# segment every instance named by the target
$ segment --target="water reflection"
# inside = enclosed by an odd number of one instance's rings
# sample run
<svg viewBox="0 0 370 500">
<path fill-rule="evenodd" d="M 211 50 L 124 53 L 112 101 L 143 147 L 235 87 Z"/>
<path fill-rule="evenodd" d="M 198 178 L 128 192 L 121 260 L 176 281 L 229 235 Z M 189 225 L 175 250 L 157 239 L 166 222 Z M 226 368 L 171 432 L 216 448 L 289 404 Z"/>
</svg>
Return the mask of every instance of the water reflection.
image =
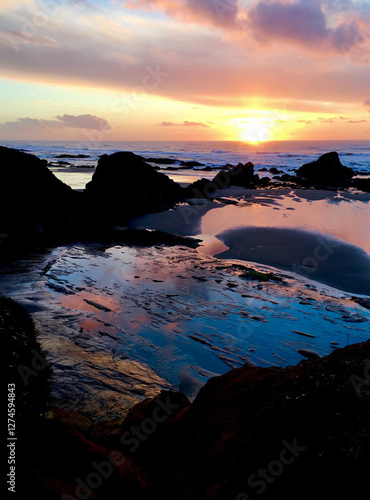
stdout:
<svg viewBox="0 0 370 500">
<path fill-rule="evenodd" d="M 225 206 L 221 209 L 211 210 L 202 217 L 201 233 L 207 235 L 215 235 L 236 227 L 242 227 L 299 228 L 324 234 L 330 234 L 340 239 L 364 249 L 370 255 L 369 204 L 359 201 L 350 201 L 337 196 L 324 199 L 310 200 L 294 197 L 286 197 L 273 204 L 279 210 L 273 210 L 270 204 L 252 202 L 240 206 L 230 205 Z"/>
</svg>

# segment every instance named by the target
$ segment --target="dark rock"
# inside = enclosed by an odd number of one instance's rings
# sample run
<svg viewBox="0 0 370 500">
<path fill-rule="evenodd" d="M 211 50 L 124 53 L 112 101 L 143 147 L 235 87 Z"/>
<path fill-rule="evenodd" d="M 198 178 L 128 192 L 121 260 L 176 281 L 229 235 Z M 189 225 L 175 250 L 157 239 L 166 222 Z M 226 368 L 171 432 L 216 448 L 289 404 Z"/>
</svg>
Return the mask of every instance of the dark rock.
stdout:
<svg viewBox="0 0 370 500">
<path fill-rule="evenodd" d="M 282 450 L 295 448 L 296 455 L 289 466 L 285 464 L 284 471 L 276 481 L 265 481 L 266 489 L 262 497 L 269 499 L 296 499 L 298 490 L 300 498 L 355 498 L 367 484 L 368 455 L 370 443 L 368 383 L 364 382 L 366 362 L 370 355 L 370 341 L 336 350 L 328 357 L 305 360 L 294 367 L 282 368 L 259 368 L 247 365 L 221 376 L 210 379 L 191 405 L 178 402 L 178 410 L 142 444 L 134 456 L 146 472 L 151 484 L 149 498 L 161 497 L 167 499 L 210 498 L 219 500 L 242 497 L 242 491 L 254 498 L 256 490 L 249 478 L 262 469 L 269 469 L 270 465 L 281 459 Z M 152 417 L 156 403 L 154 399 L 133 409 L 124 429 L 138 428 Z M 356 390 L 354 376 L 364 381 Z M 168 398 L 180 398 L 176 393 L 167 393 Z"/>
<path fill-rule="evenodd" d="M 72 216 L 79 211 L 79 204 L 82 199 L 82 194 L 74 191 L 60 180 L 48 169 L 46 161 L 40 159 L 33 155 L 24 153 L 14 149 L 0 147 L 0 233 L 17 234 L 22 240 L 26 241 L 30 233 L 42 233 L 49 230 L 55 232 L 62 231 L 70 225 Z"/>
<path fill-rule="evenodd" d="M 176 163 L 177 160 L 175 159 L 163 158 L 154 158 L 150 157 L 152 158 L 148 158 L 144 161 L 150 162 L 148 163 L 153 163 L 167 165 L 171 165 L 175 163 Z"/>
<path fill-rule="evenodd" d="M 280 170 L 279 171 L 276 167 L 271 167 L 269 170 L 270 173 L 276 175 L 284 173 Z"/>
<path fill-rule="evenodd" d="M 370 309 L 370 297 L 353 297 L 353 300 L 363 307 L 369 309 Z"/>
<path fill-rule="evenodd" d="M 293 182 L 297 180 L 297 178 L 288 174 L 284 174 L 280 176 L 274 176 L 273 179 L 285 182 Z"/>
<path fill-rule="evenodd" d="M 199 198 L 212 199 L 214 194 L 219 188 L 214 182 L 204 178 L 196 181 L 187 187 L 186 187 L 184 191 L 185 195 L 185 198 L 193 199 L 194 198 Z"/>
<path fill-rule="evenodd" d="M 60 154 L 62 155 L 57 155 L 53 157 L 56 158 L 67 158 L 72 159 L 85 158 L 89 158 L 90 156 L 91 155 L 80 154 L 76 155 L 66 154 Z"/>
<path fill-rule="evenodd" d="M 305 164 L 297 170 L 297 176 L 303 178 L 322 182 L 325 181 L 338 181 L 346 179 L 349 179 L 355 175 L 355 173 L 351 168 L 343 166 L 339 158 L 338 152 L 331 152 L 323 155 L 313 162 Z"/>
<path fill-rule="evenodd" d="M 12 493 L 13 498 L 26 498 L 30 490 L 39 491 L 40 487 L 34 471 L 35 463 L 35 450 L 39 448 L 40 434 L 41 414 L 45 411 L 49 397 L 51 371 L 46 352 L 41 347 L 37 339 L 38 333 L 31 317 L 21 305 L 8 298 L 0 296 L 0 333 L 6 361 L 5 374 L 6 383 L 8 387 L 8 418 L 15 421 L 16 453 L 16 478 L 22 478 L 16 481 L 16 494 Z M 8 420 L 8 430 L 12 431 L 11 421 Z M 10 397 L 15 394 L 15 401 Z M 14 408 L 9 404 L 14 403 Z M 6 443 L 11 444 L 12 440 Z"/>
<path fill-rule="evenodd" d="M 297 352 L 304 357 L 308 359 L 317 358 L 319 358 L 320 357 L 318 353 L 315 351 L 303 349 L 298 349 L 298 351 Z"/>
<path fill-rule="evenodd" d="M 89 204 L 93 204 L 99 212 L 99 218 L 108 222 L 122 223 L 137 215 L 149 212 L 162 210 L 171 207 L 177 202 L 183 199 L 183 189 L 164 174 L 157 171 L 140 157 L 130 152 L 119 152 L 111 155 L 104 155 L 100 158 L 92 179 L 86 186 L 84 195 Z"/>
<path fill-rule="evenodd" d="M 259 179 L 258 175 L 254 175 L 254 165 L 250 162 L 244 164 L 240 163 L 227 172 L 219 172 L 212 181 L 221 187 L 235 186 L 246 187 L 251 187 L 258 183 Z"/>
<path fill-rule="evenodd" d="M 113 229 L 105 232 L 105 234 L 101 233 L 98 239 L 102 242 L 108 242 L 110 245 L 112 241 L 121 244 L 139 246 L 149 246 L 158 245 L 175 246 L 179 245 L 194 248 L 198 248 L 200 240 L 190 237 L 182 236 L 161 231 L 145 229 L 132 229 L 128 228 L 123 230 L 115 230 Z"/>
<path fill-rule="evenodd" d="M 256 179 L 256 185 L 258 185 L 258 187 L 267 187 L 270 183 L 271 181 L 269 177 L 263 177 L 257 181 Z"/>
<path fill-rule="evenodd" d="M 203 166 L 205 165 L 196 161 L 181 161 L 180 164 L 181 166 L 185 166 L 190 168 Z"/>
<path fill-rule="evenodd" d="M 370 180 L 369 178 L 367 179 L 352 179 L 350 185 L 352 187 L 354 187 L 362 191 L 366 192 L 370 192 Z"/>
</svg>

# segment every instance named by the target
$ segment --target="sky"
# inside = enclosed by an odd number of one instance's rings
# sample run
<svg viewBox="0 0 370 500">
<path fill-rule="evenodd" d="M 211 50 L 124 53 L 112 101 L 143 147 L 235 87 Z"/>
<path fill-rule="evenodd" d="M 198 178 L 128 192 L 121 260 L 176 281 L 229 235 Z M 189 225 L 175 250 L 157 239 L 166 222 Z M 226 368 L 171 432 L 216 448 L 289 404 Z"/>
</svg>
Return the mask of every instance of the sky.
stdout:
<svg viewBox="0 0 370 500">
<path fill-rule="evenodd" d="M 0 0 L 0 140 L 87 140 L 93 142 L 120 140 L 225 140 L 255 142 L 270 140 L 361 140 L 370 138 L 370 0 L 30 0 Z"/>
</svg>

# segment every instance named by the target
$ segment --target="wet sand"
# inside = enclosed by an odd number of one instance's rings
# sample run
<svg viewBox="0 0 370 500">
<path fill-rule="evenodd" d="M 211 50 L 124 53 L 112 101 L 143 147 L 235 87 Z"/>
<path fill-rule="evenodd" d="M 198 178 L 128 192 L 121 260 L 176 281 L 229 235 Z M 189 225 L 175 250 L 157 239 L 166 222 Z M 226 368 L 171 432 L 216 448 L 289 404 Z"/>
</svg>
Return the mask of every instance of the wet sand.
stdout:
<svg viewBox="0 0 370 500">
<path fill-rule="evenodd" d="M 214 194 L 220 200 L 199 202 L 199 205 L 178 207 L 168 213 L 152 214 L 139 218 L 132 222 L 133 227 L 145 227 L 187 235 L 193 235 L 202 240 L 201 251 L 205 254 L 230 259 L 238 259 L 271 266 L 275 268 L 300 274 L 310 280 L 317 281 L 351 293 L 370 295 L 370 194 L 347 191 L 274 189 L 254 190 L 239 188 L 226 188 Z M 236 204 L 222 204 L 222 198 L 233 200 Z"/>
<path fill-rule="evenodd" d="M 227 259 L 238 259 L 260 263 L 300 274 L 311 280 L 327 284 L 341 290 L 357 294 L 370 295 L 370 255 L 360 248 L 333 237 L 329 237 L 317 232 L 310 232 L 298 229 L 274 228 L 258 228 L 254 227 L 234 229 L 217 235 L 229 249 L 220 253 L 216 257 Z"/>
</svg>

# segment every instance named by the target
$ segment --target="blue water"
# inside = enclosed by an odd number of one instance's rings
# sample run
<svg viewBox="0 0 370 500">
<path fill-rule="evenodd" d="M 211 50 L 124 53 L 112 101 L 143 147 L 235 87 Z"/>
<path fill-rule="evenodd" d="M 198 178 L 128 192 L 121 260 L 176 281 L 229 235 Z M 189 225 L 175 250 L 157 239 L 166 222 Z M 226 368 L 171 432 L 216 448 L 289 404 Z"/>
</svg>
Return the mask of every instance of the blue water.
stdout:
<svg viewBox="0 0 370 500">
<path fill-rule="evenodd" d="M 366 172 L 370 174 L 370 140 L 368 141 L 278 141 L 262 143 L 257 145 L 242 142 L 228 141 L 206 142 L 196 142 L 192 141 L 184 142 L 119 142 L 91 143 L 64 141 L 0 141 L 0 145 L 17 148 L 29 152 L 49 161 L 57 162 L 56 155 L 65 154 L 87 154 L 89 158 L 66 160 L 74 166 L 85 165 L 96 165 L 100 155 L 105 154 L 110 154 L 117 151 L 131 151 L 147 158 L 154 156 L 162 158 L 172 158 L 180 160 L 194 160 L 209 166 L 219 167 L 227 163 L 235 164 L 250 161 L 255 165 L 256 171 L 260 168 L 276 167 L 287 173 L 294 171 L 303 164 L 316 159 L 323 153 L 331 151 L 338 151 L 343 164 L 352 168 L 357 172 Z"/>
</svg>

